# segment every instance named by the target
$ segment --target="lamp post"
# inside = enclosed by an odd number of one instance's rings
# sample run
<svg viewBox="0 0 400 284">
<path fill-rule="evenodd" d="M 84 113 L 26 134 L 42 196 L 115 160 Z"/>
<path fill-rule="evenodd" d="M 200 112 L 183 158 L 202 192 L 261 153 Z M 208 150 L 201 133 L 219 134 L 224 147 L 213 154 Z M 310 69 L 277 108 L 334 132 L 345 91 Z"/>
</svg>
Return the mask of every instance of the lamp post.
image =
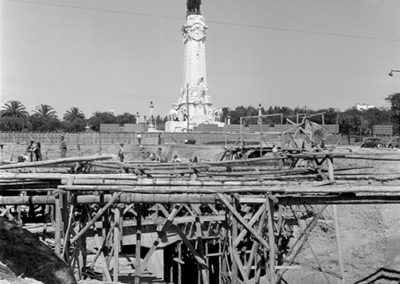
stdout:
<svg viewBox="0 0 400 284">
<path fill-rule="evenodd" d="M 388 74 L 391 78 L 394 74 L 392 73 L 399 72 L 400 72 L 400 70 L 398 70 L 392 69 Z"/>
<path fill-rule="evenodd" d="M 155 129 L 153 122 L 154 118 L 153 113 L 154 106 L 153 101 L 150 101 L 150 119 L 149 128 L 153 129 L 154 127 Z"/>
<path fill-rule="evenodd" d="M 262 141 L 263 137 L 262 128 L 262 107 L 260 103 L 258 106 L 258 123 L 260 127 L 260 158 L 262 155 Z"/>
</svg>

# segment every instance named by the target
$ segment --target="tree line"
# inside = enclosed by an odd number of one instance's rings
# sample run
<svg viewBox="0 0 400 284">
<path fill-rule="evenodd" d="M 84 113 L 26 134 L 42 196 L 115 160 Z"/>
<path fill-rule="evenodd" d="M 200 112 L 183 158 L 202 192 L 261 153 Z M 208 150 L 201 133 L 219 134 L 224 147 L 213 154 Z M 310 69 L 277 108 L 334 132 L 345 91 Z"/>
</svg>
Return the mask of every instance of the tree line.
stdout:
<svg viewBox="0 0 400 284">
<path fill-rule="evenodd" d="M 93 131 L 99 131 L 102 123 L 121 124 L 137 123 L 138 114 L 133 114 L 126 112 L 115 116 L 112 112 L 103 112 L 97 111 L 93 113 L 91 117 L 87 118 L 83 112 L 77 107 L 72 107 L 65 112 L 60 120 L 57 113 L 52 106 L 45 104 L 41 104 L 35 107 L 31 113 L 28 112 L 25 105 L 19 101 L 12 100 L 5 103 L 0 110 L 0 131 L 37 132 L 83 132 L 89 129 Z M 162 128 L 166 120 L 157 115 L 154 119 Z"/>
<path fill-rule="evenodd" d="M 393 124 L 395 133 L 400 134 L 400 93 L 396 93 L 384 99 L 391 104 L 389 108 L 382 107 L 378 108 L 372 108 L 365 110 L 358 110 L 354 107 L 342 111 L 332 108 L 314 110 L 306 108 L 293 108 L 277 106 L 269 106 L 269 108 L 249 106 L 238 106 L 234 109 L 227 107 L 223 107 L 221 120 L 224 121 L 230 120 L 231 124 L 239 124 L 241 117 L 257 116 L 260 108 L 263 115 L 267 115 L 281 114 L 285 119 L 289 118 L 293 121 L 306 115 L 309 116 L 320 113 L 324 113 L 324 116 L 315 116 L 312 120 L 318 123 L 333 124 L 339 123 L 339 129 L 341 134 L 349 135 L 353 134 L 362 135 L 367 135 L 372 134 L 372 129 L 373 125 L 384 124 Z M 121 124 L 137 123 L 139 115 L 126 112 L 115 116 L 112 112 L 94 112 L 91 117 L 86 118 L 83 112 L 77 107 L 72 107 L 64 112 L 61 120 L 58 116 L 54 108 L 46 104 L 39 104 L 30 114 L 25 107 L 20 101 L 12 100 L 4 104 L 0 110 L 0 131 L 65 132 L 81 132 L 89 130 L 100 131 L 100 124 L 105 123 Z M 163 117 L 159 115 L 153 118 L 158 130 L 164 130 L 165 123 L 167 120 L 167 116 Z M 281 123 L 281 116 L 268 116 L 264 122 L 272 125 Z M 250 121 L 244 120 L 243 123 L 258 123 L 255 121 Z"/>
</svg>

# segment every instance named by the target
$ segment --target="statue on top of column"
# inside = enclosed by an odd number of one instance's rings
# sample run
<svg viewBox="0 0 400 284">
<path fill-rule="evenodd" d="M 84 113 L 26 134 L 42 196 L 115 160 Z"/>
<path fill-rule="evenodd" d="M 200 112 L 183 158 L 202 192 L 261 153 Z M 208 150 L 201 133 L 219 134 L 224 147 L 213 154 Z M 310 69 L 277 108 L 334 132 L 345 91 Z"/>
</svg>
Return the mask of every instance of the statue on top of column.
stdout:
<svg viewBox="0 0 400 284">
<path fill-rule="evenodd" d="M 201 0 L 187 0 L 187 14 L 194 14 L 199 15 L 201 14 L 200 10 Z"/>
</svg>

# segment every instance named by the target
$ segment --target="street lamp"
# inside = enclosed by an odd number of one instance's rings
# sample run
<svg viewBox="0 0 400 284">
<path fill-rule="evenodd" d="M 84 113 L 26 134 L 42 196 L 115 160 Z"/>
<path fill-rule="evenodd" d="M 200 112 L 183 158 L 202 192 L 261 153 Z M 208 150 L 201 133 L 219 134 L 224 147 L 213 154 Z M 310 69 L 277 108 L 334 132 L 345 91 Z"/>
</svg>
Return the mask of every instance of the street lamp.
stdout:
<svg viewBox="0 0 400 284">
<path fill-rule="evenodd" d="M 387 74 L 391 77 L 392 77 L 394 72 L 400 72 L 400 70 L 393 70 L 393 69 Z"/>
</svg>

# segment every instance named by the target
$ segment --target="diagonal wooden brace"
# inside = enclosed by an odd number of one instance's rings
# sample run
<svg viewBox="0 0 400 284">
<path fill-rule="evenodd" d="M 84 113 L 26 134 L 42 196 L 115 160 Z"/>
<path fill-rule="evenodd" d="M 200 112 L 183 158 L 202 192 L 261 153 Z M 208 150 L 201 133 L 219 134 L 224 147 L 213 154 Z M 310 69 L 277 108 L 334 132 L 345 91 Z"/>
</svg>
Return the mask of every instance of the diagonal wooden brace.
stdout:
<svg viewBox="0 0 400 284">
<path fill-rule="evenodd" d="M 222 194 L 218 193 L 216 194 L 221 201 L 222 201 L 227 208 L 237 220 L 239 222 L 243 225 L 245 229 L 253 235 L 257 241 L 263 245 L 267 250 L 269 250 L 269 246 L 267 242 L 247 223 L 235 209 Z"/>
</svg>

